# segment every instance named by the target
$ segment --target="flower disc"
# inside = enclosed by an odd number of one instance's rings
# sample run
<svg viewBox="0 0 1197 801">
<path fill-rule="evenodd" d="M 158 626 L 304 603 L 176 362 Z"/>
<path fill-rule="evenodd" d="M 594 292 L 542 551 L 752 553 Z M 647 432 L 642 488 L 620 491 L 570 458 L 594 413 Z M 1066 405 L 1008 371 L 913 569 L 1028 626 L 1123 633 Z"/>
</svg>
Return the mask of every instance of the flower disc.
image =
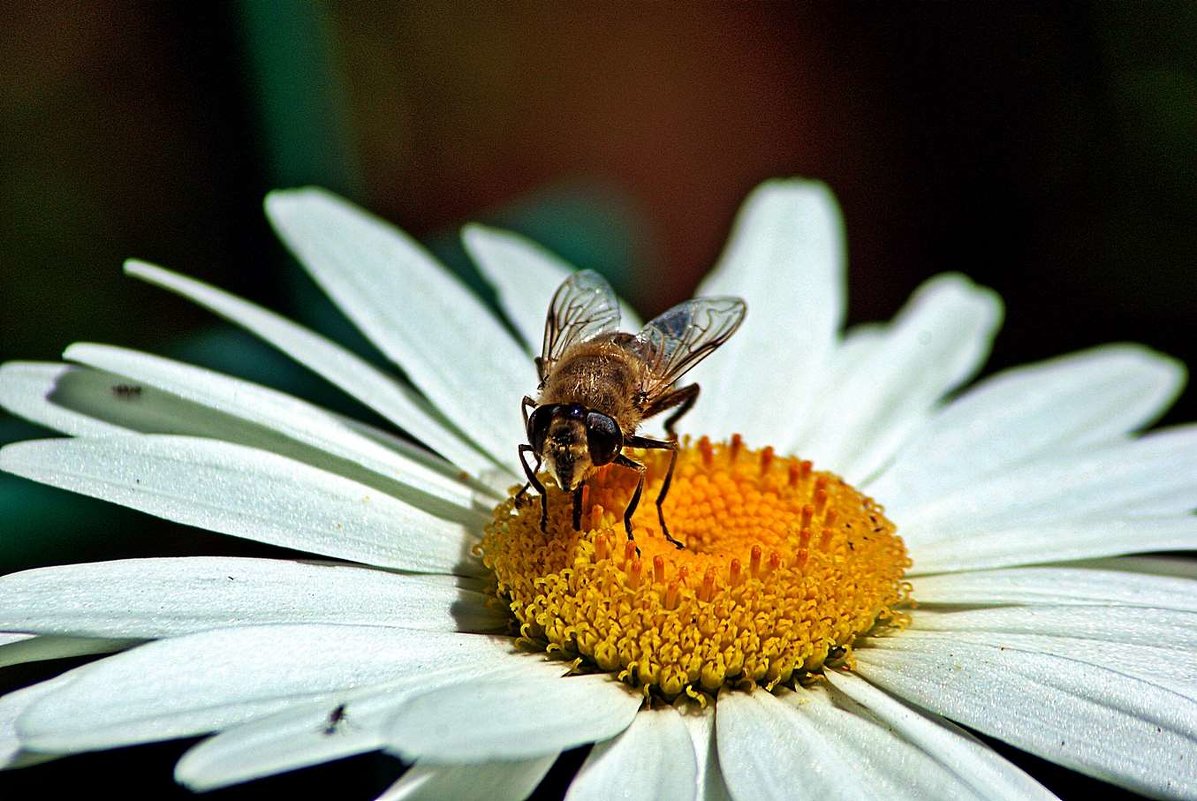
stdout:
<svg viewBox="0 0 1197 801">
<path fill-rule="evenodd" d="M 622 516 L 638 481 L 636 471 L 616 466 L 604 468 L 588 481 L 580 531 L 573 530 L 571 497 L 548 486 L 549 524 L 541 531 L 540 499 L 530 493 L 510 498 L 497 507 L 481 547 L 485 564 L 495 572 L 500 596 L 507 601 L 525 637 L 619 675 L 620 679 L 666 698 L 752 684 L 770 687 L 820 670 L 825 660 L 842 656 L 856 637 L 897 617 L 894 607 L 906 597 L 903 573 L 909 564 L 904 545 L 878 505 L 833 474 L 813 470 L 810 461 L 775 457 L 771 448 L 749 451 L 736 436 L 729 444 L 712 445 L 706 438 L 681 448 L 664 511 L 668 531 L 686 546 L 679 550 L 662 535 L 655 502 L 669 463 L 669 451 L 637 452 L 647 469 L 645 492 L 633 518 L 635 542 L 627 540 Z"/>
</svg>

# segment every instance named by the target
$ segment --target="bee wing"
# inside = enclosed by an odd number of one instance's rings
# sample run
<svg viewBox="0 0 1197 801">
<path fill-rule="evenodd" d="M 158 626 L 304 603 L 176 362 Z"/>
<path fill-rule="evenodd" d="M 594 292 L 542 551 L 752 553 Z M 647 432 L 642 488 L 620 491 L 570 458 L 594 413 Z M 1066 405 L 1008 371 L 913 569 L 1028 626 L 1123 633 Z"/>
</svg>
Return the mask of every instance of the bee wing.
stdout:
<svg viewBox="0 0 1197 801">
<path fill-rule="evenodd" d="M 651 379 L 642 390 L 650 402 L 670 388 L 678 379 L 721 345 L 738 329 L 746 313 L 746 304 L 742 299 L 731 297 L 696 298 L 675 306 L 649 322 L 636 336 L 630 346 L 641 354 L 650 368 Z"/>
<path fill-rule="evenodd" d="M 571 274 L 558 288 L 551 301 L 547 316 L 541 355 L 536 361 L 541 381 L 569 346 L 618 329 L 620 318 L 619 304 L 613 289 L 603 277 L 590 269 Z"/>
</svg>

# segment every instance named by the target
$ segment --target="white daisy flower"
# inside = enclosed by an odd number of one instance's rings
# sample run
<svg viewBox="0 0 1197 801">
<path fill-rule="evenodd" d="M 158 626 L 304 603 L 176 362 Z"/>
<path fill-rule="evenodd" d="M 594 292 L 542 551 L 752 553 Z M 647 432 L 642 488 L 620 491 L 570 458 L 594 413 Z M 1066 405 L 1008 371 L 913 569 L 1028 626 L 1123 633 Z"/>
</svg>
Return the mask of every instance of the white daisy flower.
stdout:
<svg viewBox="0 0 1197 801">
<path fill-rule="evenodd" d="M 693 373 L 704 393 L 679 427 L 688 434 L 665 509 L 682 551 L 663 539 L 652 502 L 636 511 L 636 545 L 628 543 L 621 518 L 636 474 L 611 467 L 591 480 L 579 532 L 567 501 L 551 485 L 548 531 L 532 495 L 518 503 L 521 396 L 532 391 L 545 311 L 567 265 L 513 234 L 471 225 L 464 243 L 496 290 L 509 330 L 410 238 L 326 192 L 308 189 L 271 194 L 266 211 L 285 242 L 342 310 L 408 377 L 405 383 L 273 313 L 189 278 L 133 261 L 127 273 L 178 293 L 241 325 L 380 413 L 426 448 L 264 387 L 149 354 L 98 344 L 71 345 L 64 364 L 9 363 L 0 370 L 0 400 L 7 409 L 70 436 L 11 444 L 0 453 L 3 470 L 191 525 L 311 553 L 326 561 L 232 558 L 141 559 L 36 569 L 0 579 L 0 652 L 7 662 L 119 651 L 0 699 L 0 758 L 5 764 L 207 733 L 177 764 L 177 780 L 201 791 L 380 749 L 412 765 L 381 798 L 521 799 L 531 793 L 563 750 L 593 743 L 568 798 L 1049 798 L 1051 793 L 959 726 L 963 725 L 1075 770 L 1153 797 L 1197 798 L 1197 583 L 1192 562 L 1124 555 L 1197 547 L 1197 426 L 1139 434 L 1174 400 L 1185 378 L 1181 364 L 1136 345 L 1112 345 L 997 374 L 961 390 L 985 360 L 1002 313 L 998 297 L 957 274 L 930 279 L 892 323 L 841 332 L 845 303 L 840 216 L 820 184 L 776 180 L 750 196 L 725 255 L 699 293 L 743 297 L 750 311 L 741 331 Z M 640 450 L 655 498 L 666 459 Z"/>
</svg>

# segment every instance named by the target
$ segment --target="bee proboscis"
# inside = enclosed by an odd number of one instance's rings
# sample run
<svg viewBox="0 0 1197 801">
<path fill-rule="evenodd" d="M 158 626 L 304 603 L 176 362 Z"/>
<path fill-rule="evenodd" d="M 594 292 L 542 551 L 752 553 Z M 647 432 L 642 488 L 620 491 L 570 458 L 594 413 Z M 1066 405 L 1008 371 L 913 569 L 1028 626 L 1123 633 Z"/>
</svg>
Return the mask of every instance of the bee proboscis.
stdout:
<svg viewBox="0 0 1197 801">
<path fill-rule="evenodd" d="M 639 480 L 623 515 L 628 539 L 633 539 L 631 519 L 639 503 L 645 480 L 646 467 L 623 454 L 624 447 L 672 450 L 669 466 L 655 502 L 663 535 L 679 549 L 685 546 L 668 531 L 662 507 L 670 487 L 678 451 L 674 424 L 694 405 L 700 391 L 697 383 L 677 388 L 677 380 L 726 341 L 739 328 L 747 309 L 743 300 L 732 297 L 699 298 L 683 302 L 652 320 L 637 334 L 619 332 L 620 309 L 614 291 L 602 276 L 588 270 L 571 274 L 555 292 L 548 311 L 541 354 L 536 360 L 540 382 L 537 400 L 525 395 L 521 404 L 528 442 L 519 446 L 519 456 L 529 482 L 519 494 L 534 486 L 542 498 L 541 529 L 547 528 L 547 493 L 537 474 L 543 465 L 562 490 L 573 493 L 573 527 L 580 529 L 583 484 L 603 465 L 613 464 L 639 471 Z M 643 420 L 673 409 L 664 424 L 668 439 L 662 440 L 635 434 Z M 527 454 L 531 452 L 536 464 L 528 465 Z"/>
</svg>

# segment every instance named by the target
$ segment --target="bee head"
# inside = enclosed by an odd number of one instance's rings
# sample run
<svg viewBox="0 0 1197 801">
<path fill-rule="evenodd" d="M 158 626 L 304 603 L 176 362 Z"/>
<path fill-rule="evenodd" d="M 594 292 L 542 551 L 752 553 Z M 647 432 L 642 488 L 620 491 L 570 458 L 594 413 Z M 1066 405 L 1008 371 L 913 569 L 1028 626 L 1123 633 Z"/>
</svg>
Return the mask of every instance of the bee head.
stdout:
<svg viewBox="0 0 1197 801">
<path fill-rule="evenodd" d="M 530 443 L 560 487 L 568 492 L 576 489 L 596 468 L 612 461 L 619 454 L 623 444 L 622 432 L 615 420 L 609 416 L 575 404 L 550 404 L 537 407 L 529 416 L 527 433 Z"/>
</svg>

